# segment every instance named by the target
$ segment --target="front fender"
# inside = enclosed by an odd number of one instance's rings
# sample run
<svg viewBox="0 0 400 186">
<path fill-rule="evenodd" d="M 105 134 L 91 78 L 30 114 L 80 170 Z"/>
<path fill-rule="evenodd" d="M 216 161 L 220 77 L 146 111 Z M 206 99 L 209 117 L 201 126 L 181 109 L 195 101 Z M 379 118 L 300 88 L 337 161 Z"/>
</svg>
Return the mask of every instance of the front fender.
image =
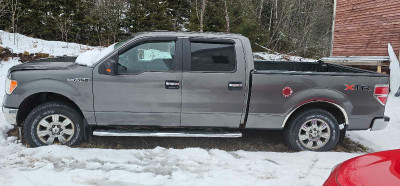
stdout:
<svg viewBox="0 0 400 186">
<path fill-rule="evenodd" d="M 30 96 L 35 94 L 45 92 L 54 93 L 62 95 L 70 99 L 83 110 L 91 111 L 90 106 L 86 103 L 88 102 L 92 103 L 92 99 L 91 91 L 87 92 L 88 91 L 83 91 L 80 87 L 72 86 L 77 84 L 71 84 L 67 82 L 62 81 L 53 79 L 42 79 L 28 82 L 23 82 L 20 84 L 18 86 L 11 95 L 6 95 L 3 104 L 6 106 L 13 108 L 18 108 L 24 100 Z"/>
</svg>

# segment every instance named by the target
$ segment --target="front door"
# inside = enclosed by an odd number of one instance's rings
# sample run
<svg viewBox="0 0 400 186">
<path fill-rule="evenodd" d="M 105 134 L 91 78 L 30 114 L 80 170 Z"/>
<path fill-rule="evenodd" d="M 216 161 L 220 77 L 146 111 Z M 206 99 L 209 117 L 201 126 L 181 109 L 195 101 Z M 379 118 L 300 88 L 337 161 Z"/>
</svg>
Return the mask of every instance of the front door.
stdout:
<svg viewBox="0 0 400 186">
<path fill-rule="evenodd" d="M 196 39 L 191 38 L 184 41 L 184 48 L 182 90 L 182 107 L 181 126 L 210 127 L 221 127 L 238 128 L 240 124 L 245 105 L 246 81 L 246 76 L 243 49 L 240 41 L 230 40 Z M 238 60 L 243 63 L 237 63 Z"/>
<path fill-rule="evenodd" d="M 118 52 L 118 66 L 117 75 L 113 76 L 100 74 L 96 72 L 95 67 L 93 78 L 94 107 L 96 119 L 98 125 L 109 125 L 164 126 L 180 126 L 181 98 L 181 87 L 180 85 L 182 76 L 181 67 L 181 55 L 182 43 L 175 38 L 164 38 L 161 40 L 149 39 L 145 39 L 134 42 L 130 47 L 125 47 Z"/>
</svg>

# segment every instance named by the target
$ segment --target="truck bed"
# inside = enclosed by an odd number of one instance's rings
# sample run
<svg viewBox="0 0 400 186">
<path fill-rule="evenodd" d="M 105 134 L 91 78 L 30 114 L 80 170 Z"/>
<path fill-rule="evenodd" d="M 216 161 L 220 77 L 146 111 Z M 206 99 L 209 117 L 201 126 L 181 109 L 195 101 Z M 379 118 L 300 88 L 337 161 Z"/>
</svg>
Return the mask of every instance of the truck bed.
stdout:
<svg viewBox="0 0 400 186">
<path fill-rule="evenodd" d="M 291 72 L 291 73 L 296 72 L 316 72 L 328 74 L 335 74 L 339 73 L 343 76 L 343 73 L 350 73 L 354 75 L 358 75 L 365 74 L 380 76 L 386 76 L 388 75 L 378 73 L 371 71 L 356 68 L 340 65 L 321 62 L 297 62 L 275 61 L 270 61 L 254 60 L 254 64 L 256 71 L 269 71 L 277 73 L 286 72 L 286 73 Z"/>
<path fill-rule="evenodd" d="M 280 129 L 284 127 L 285 118 L 293 105 L 300 105 L 306 101 L 322 100 L 331 102 L 342 106 L 347 112 L 350 125 L 348 130 L 364 130 L 368 129 L 373 118 L 382 116 L 385 107 L 380 104 L 374 97 L 374 87 L 378 84 L 389 84 L 389 75 L 378 73 L 371 71 L 333 64 L 318 62 L 287 62 L 265 61 L 255 61 L 255 70 L 251 75 L 251 95 L 248 113 L 248 118 L 246 128 L 265 128 L 263 123 L 267 120 L 274 124 L 268 125 L 269 129 Z M 370 88 L 367 90 L 350 90 L 346 89 L 346 85 L 359 86 L 364 86 Z M 289 97 L 284 97 L 282 91 L 286 87 L 293 91 Z"/>
</svg>

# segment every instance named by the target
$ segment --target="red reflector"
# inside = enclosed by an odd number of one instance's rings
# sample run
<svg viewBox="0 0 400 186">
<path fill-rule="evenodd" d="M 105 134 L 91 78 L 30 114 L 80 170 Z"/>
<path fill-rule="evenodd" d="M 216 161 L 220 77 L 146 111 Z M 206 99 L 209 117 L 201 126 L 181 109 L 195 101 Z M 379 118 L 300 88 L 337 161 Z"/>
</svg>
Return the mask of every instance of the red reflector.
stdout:
<svg viewBox="0 0 400 186">
<path fill-rule="evenodd" d="M 388 98 L 389 90 L 389 85 L 387 84 L 380 84 L 382 85 L 377 85 L 375 86 L 374 95 L 379 102 L 380 102 L 384 107 L 386 103 Z"/>
<path fill-rule="evenodd" d="M 386 103 L 388 98 L 386 97 L 388 96 L 377 96 L 377 98 L 384 106 Z"/>
<path fill-rule="evenodd" d="M 389 92 L 389 87 L 385 86 L 386 87 L 381 86 L 383 87 L 378 87 L 378 85 L 375 89 L 375 94 L 378 95 L 386 94 L 386 96 Z"/>
</svg>

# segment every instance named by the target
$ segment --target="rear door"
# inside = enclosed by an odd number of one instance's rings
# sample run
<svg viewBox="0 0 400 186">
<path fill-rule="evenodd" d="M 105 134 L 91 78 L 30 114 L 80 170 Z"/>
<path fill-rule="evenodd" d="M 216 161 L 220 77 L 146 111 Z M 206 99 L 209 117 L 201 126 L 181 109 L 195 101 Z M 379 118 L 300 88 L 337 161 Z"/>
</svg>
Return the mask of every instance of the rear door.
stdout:
<svg viewBox="0 0 400 186">
<path fill-rule="evenodd" d="M 180 126 L 181 98 L 181 93 L 180 84 L 182 76 L 182 57 L 181 53 L 182 47 L 182 42 L 176 38 L 143 38 L 133 42 L 119 51 L 117 56 L 118 64 L 118 68 L 117 75 L 113 76 L 100 74 L 94 69 L 93 81 L 94 106 L 96 120 L 98 125 L 132 125 L 155 126 Z"/>
<path fill-rule="evenodd" d="M 188 39 L 184 39 L 183 54 L 182 102 L 181 126 L 219 127 L 239 128 L 241 119 L 244 108 L 245 94 L 247 89 L 245 85 L 246 77 L 243 48 L 240 40 L 226 39 L 200 38 L 192 38 Z"/>
</svg>

